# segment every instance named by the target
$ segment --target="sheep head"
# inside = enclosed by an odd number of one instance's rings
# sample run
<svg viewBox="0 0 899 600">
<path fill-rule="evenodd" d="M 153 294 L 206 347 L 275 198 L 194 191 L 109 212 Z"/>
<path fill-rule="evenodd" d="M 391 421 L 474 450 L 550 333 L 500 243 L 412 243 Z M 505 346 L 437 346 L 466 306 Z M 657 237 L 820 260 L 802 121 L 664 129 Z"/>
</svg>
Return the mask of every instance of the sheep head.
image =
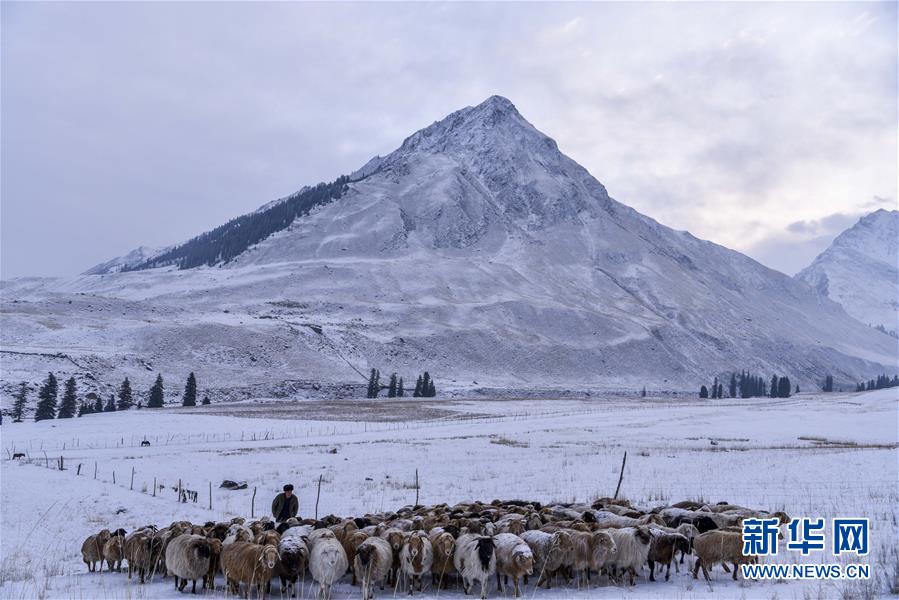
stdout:
<svg viewBox="0 0 899 600">
<path fill-rule="evenodd" d="M 272 545 L 265 545 L 260 554 L 259 562 L 266 568 L 270 570 L 274 569 L 280 557 L 276 547 Z"/>
</svg>

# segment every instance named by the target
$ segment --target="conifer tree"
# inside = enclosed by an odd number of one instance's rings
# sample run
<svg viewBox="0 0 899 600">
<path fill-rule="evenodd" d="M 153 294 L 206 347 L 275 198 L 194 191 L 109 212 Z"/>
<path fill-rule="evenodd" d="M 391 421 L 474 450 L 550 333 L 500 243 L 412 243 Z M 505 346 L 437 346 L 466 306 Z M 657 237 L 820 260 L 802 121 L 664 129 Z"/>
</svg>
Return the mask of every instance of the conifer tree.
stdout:
<svg viewBox="0 0 899 600">
<path fill-rule="evenodd" d="M 823 383 L 822 390 L 825 392 L 833 392 L 833 376 L 829 374 L 825 378 L 824 385 Z"/>
<path fill-rule="evenodd" d="M 148 408 L 161 408 L 164 404 L 164 385 L 162 376 L 159 373 L 154 383 L 150 390 L 147 405 Z"/>
<path fill-rule="evenodd" d="M 77 387 L 74 377 L 70 377 L 65 383 L 63 397 L 58 409 L 57 418 L 71 418 L 75 416 L 77 409 Z"/>
<path fill-rule="evenodd" d="M 380 374 L 378 369 L 372 368 L 368 385 L 367 398 L 377 398 L 379 394 L 380 390 Z"/>
<path fill-rule="evenodd" d="M 413 397 L 421 397 L 422 395 L 422 377 L 423 376 L 419 375 L 417 380 L 415 389 L 413 395 Z"/>
<path fill-rule="evenodd" d="M 790 381 L 788 377 L 784 376 L 779 379 L 778 384 L 778 397 L 783 398 L 789 398 L 791 394 L 791 386 Z"/>
<path fill-rule="evenodd" d="M 433 379 L 431 379 L 428 384 L 428 388 L 427 395 L 429 397 L 436 397 L 436 390 L 435 385 Z"/>
<path fill-rule="evenodd" d="M 206 395 L 205 394 L 202 400 L 202 405 L 208 405 L 211 403 L 209 397 Z"/>
<path fill-rule="evenodd" d="M 392 373 L 389 380 L 388 395 L 389 398 L 393 398 L 397 396 L 397 377 L 396 373 Z"/>
<path fill-rule="evenodd" d="M 724 384 L 720 383 L 718 385 L 718 399 L 723 398 L 723 385 Z"/>
<path fill-rule="evenodd" d="M 14 396 L 14 401 L 11 415 L 13 418 L 13 422 L 21 422 L 27 405 L 27 395 L 28 391 L 26 382 L 22 381 L 20 385 L 19 389 Z"/>
<path fill-rule="evenodd" d="M 104 406 L 102 400 L 98 395 L 95 401 L 92 412 L 96 413 L 100 413 L 104 412 Z"/>
<path fill-rule="evenodd" d="M 795 387 L 794 393 L 797 394 L 801 393 L 800 392 L 800 389 L 798 384 L 796 384 Z"/>
<path fill-rule="evenodd" d="M 134 403 L 131 386 L 129 379 L 126 377 L 121 384 L 118 393 L 118 397 L 117 410 L 127 410 L 133 407 Z"/>
<path fill-rule="evenodd" d="M 429 372 L 425 371 L 422 376 L 422 380 L 421 397 L 428 397 L 429 395 L 431 382 Z"/>
<path fill-rule="evenodd" d="M 736 374 L 732 373 L 729 385 L 729 392 L 731 398 L 736 398 L 737 388 Z"/>
<path fill-rule="evenodd" d="M 82 417 L 86 412 L 86 410 L 84 401 L 80 401 L 77 413 L 77 417 Z"/>
<path fill-rule="evenodd" d="M 195 376 L 193 372 L 191 372 L 187 379 L 182 400 L 182 406 L 196 406 L 197 392 L 197 385 Z"/>
<path fill-rule="evenodd" d="M 712 385 L 711 392 L 711 398 L 714 399 L 718 398 L 718 379 L 719 378 L 715 377 Z"/>
<path fill-rule="evenodd" d="M 55 418 L 57 405 L 58 383 L 53 373 L 49 373 L 39 391 L 37 405 L 34 420 L 38 421 Z"/>
<path fill-rule="evenodd" d="M 647 395 L 647 391 L 645 386 L 644 386 L 641 391 L 641 392 L 640 396 L 645 398 Z"/>
<path fill-rule="evenodd" d="M 706 399 L 709 397 L 709 393 L 707 387 L 703 384 L 700 389 L 699 396 L 701 398 Z"/>
<path fill-rule="evenodd" d="M 397 390 L 397 397 L 404 397 L 405 392 L 404 388 L 403 379 L 401 376 L 398 381 Z"/>
</svg>

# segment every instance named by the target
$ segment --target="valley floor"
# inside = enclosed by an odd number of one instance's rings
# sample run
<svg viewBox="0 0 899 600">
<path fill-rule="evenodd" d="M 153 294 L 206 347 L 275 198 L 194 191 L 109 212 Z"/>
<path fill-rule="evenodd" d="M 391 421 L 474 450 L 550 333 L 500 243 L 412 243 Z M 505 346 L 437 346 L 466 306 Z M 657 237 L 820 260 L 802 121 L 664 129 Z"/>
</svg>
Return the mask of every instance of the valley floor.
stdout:
<svg viewBox="0 0 899 600">
<path fill-rule="evenodd" d="M 80 559 L 83 537 L 104 527 L 132 529 L 152 522 L 161 526 L 179 518 L 198 522 L 250 515 L 254 488 L 256 516 L 267 514 L 272 499 L 286 481 L 294 483 L 299 493 L 301 517 L 314 514 L 318 479 L 322 480 L 318 514 L 350 515 L 398 508 L 416 501 L 415 472 L 420 474 L 420 503 L 523 498 L 545 502 L 587 501 L 614 493 L 623 453 L 629 454 L 620 494 L 641 505 L 667 504 L 686 499 L 729 502 L 808 517 L 869 517 L 872 521 L 870 562 L 874 576 L 868 582 L 733 582 L 717 567 L 711 587 L 681 571 L 668 582 L 649 583 L 642 574 L 635 587 L 619 587 L 602 580 L 598 587 L 525 590 L 525 596 L 563 598 L 854 598 L 887 595 L 899 585 L 899 498 L 897 464 L 897 388 L 859 394 L 804 394 L 788 399 L 716 400 L 611 399 L 559 400 L 440 400 L 267 402 L 214 405 L 210 407 L 91 415 L 69 421 L 3 423 L 0 518 L 0 598 L 180 598 L 169 578 L 141 586 L 118 573 L 89 574 Z M 177 503 L 178 483 L 199 493 L 197 503 Z M 803 560 L 798 553 L 783 551 L 778 559 L 799 562 L 832 561 L 831 555 Z M 334 589 L 336 598 L 360 596 L 347 579 Z M 225 479 L 248 482 L 248 490 L 229 491 L 217 487 Z M 439 592 L 441 597 L 462 597 L 459 588 Z M 14 451 L 28 454 L 25 460 L 9 460 Z M 312 597 L 308 580 L 303 597 Z M 426 587 L 425 598 L 438 595 Z"/>
</svg>

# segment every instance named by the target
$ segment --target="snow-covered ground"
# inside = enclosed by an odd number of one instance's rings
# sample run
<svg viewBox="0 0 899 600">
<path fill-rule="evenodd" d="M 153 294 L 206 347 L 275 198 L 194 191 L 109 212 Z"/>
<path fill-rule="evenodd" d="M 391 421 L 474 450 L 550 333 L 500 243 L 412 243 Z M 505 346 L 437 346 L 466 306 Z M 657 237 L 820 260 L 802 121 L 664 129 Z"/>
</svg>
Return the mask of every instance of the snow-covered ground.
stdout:
<svg viewBox="0 0 899 600">
<path fill-rule="evenodd" d="M 897 413 L 899 389 L 857 394 L 801 395 L 792 398 L 711 401 L 619 398 L 451 401 L 410 399 L 394 401 L 237 403 L 193 410 L 137 411 L 87 416 L 76 420 L 3 425 L 0 598 L 178 598 L 170 579 L 141 586 L 118 573 L 90 574 L 80 560 L 80 545 L 85 536 L 105 527 L 133 529 L 151 522 L 163 526 L 176 519 L 203 521 L 250 515 L 252 493 L 256 490 L 255 515 L 267 514 L 271 499 L 286 481 L 298 487 L 301 516 L 313 515 L 318 477 L 323 476 L 318 514 L 352 515 L 401 507 L 415 502 L 414 474 L 419 469 L 421 503 L 522 498 L 543 501 L 588 501 L 614 491 L 623 452 L 629 452 L 621 494 L 635 502 L 652 505 L 699 498 L 709 502 L 723 501 L 810 517 L 860 516 L 872 519 L 870 562 L 876 578 L 864 583 L 733 582 L 716 568 L 711 588 L 682 571 L 668 582 L 649 583 L 641 576 L 633 589 L 603 583 L 588 589 L 526 590 L 527 597 L 702 598 L 850 598 L 888 595 L 889 586 L 899 586 L 899 498 L 897 466 Z M 171 488 L 180 480 L 183 487 L 200 492 L 198 503 L 180 504 Z M 248 490 L 228 491 L 217 488 L 223 479 L 248 480 Z M 336 597 L 356 597 L 361 593 L 345 580 L 336 589 Z M 27 452 L 27 460 L 8 460 L 12 452 Z M 461 591 L 453 588 L 439 595 L 459 598 Z M 64 472 L 56 469 L 59 456 L 64 457 Z M 153 483 L 166 486 L 153 494 Z M 144 437 L 153 445 L 140 447 Z"/>
</svg>

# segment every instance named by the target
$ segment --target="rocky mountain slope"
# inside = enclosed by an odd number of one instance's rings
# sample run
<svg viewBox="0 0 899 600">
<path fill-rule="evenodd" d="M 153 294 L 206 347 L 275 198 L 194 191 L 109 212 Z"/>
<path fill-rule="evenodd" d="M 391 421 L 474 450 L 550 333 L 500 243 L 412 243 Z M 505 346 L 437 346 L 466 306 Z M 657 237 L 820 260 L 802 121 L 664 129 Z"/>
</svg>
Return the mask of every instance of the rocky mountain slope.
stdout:
<svg viewBox="0 0 899 600">
<path fill-rule="evenodd" d="M 815 293 L 812 289 L 741 254 L 666 227 L 612 199 L 600 183 L 521 116 L 509 100 L 494 96 L 477 106 L 458 111 L 407 138 L 396 152 L 374 159 L 347 178 L 333 194 L 307 202 L 309 188 L 168 251 L 165 263 L 152 259 L 121 272 L 63 280 L 3 282 L 2 348 L 27 354 L 5 355 L 5 381 L 41 375 L 55 359 L 39 356 L 61 352 L 102 383 L 128 374 L 149 381 L 156 369 L 180 381 L 192 369 L 208 387 L 246 390 L 246 395 L 293 394 L 297 385 L 360 381 L 371 366 L 409 379 L 427 368 L 445 388 L 490 386 L 511 389 L 694 389 L 718 375 L 745 368 L 765 374 L 784 373 L 811 386 L 829 372 L 847 383 L 896 367 L 895 340 L 850 318 L 838 304 Z M 236 221 L 264 229 L 267 237 L 258 240 Z M 287 211 L 297 213 L 287 226 L 268 233 Z M 204 261 L 204 267 L 177 268 Z"/>
<path fill-rule="evenodd" d="M 797 274 L 796 278 L 811 285 L 823 295 L 840 303 L 849 314 L 866 324 L 883 327 L 887 331 L 896 332 L 899 319 L 899 210 L 886 211 L 882 209 L 863 217 L 853 226 L 839 235 L 830 246 L 813 261 L 811 265 Z"/>
</svg>

